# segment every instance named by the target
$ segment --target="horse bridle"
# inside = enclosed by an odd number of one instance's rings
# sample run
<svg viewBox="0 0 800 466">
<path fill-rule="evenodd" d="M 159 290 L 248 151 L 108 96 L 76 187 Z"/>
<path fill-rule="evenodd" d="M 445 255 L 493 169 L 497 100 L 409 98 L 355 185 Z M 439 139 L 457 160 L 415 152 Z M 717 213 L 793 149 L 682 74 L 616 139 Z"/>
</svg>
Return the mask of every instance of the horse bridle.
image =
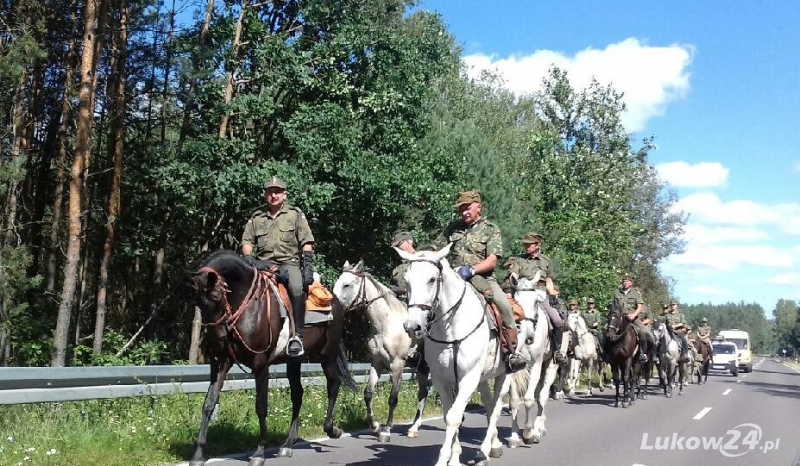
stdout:
<svg viewBox="0 0 800 466">
<path fill-rule="evenodd" d="M 368 278 L 378 290 L 382 288 L 376 282 L 373 277 L 365 272 L 357 272 L 346 270 L 345 273 L 350 273 L 362 279 L 360 287 L 355 299 L 353 301 L 344 311 L 347 312 L 362 307 L 366 309 L 375 302 L 381 299 L 386 299 L 386 292 L 382 289 L 379 295 L 374 298 L 368 300 L 366 297 L 366 283 Z"/>
<path fill-rule="evenodd" d="M 409 303 L 408 308 L 414 307 L 427 312 L 426 323 L 426 337 L 431 340 L 438 343 L 450 344 L 459 343 L 470 336 L 477 330 L 483 322 L 483 318 L 478 326 L 466 336 L 459 340 L 455 340 L 451 342 L 437 340 L 430 336 L 429 331 L 431 325 L 436 322 L 434 313 L 429 312 L 438 305 L 440 295 L 443 281 L 443 270 L 440 262 L 426 259 L 417 259 L 410 262 L 426 262 L 432 264 L 437 268 L 438 272 L 436 279 L 436 290 L 434 300 L 430 305 L 426 304 L 413 304 Z M 467 285 L 464 281 L 464 286 L 460 297 L 455 304 L 446 311 L 441 314 L 440 319 L 443 319 L 450 314 L 455 312 L 460 306 L 466 294 Z"/>
<path fill-rule="evenodd" d="M 270 279 L 268 273 L 261 273 L 253 267 L 254 277 L 247 293 L 235 312 L 233 311 L 228 299 L 228 294 L 230 291 L 224 278 L 219 271 L 211 267 L 202 267 L 197 271 L 197 275 L 204 272 L 212 272 L 217 276 L 217 280 L 214 286 L 214 290 L 220 293 L 220 303 L 223 309 L 222 314 L 215 322 L 200 324 L 206 327 L 216 327 L 225 323 L 226 333 L 228 334 L 232 333 L 245 348 L 254 354 L 260 354 L 266 352 L 271 346 L 272 335 L 270 333 L 270 338 L 265 348 L 257 351 L 252 349 L 241 335 L 236 325 L 247 307 L 257 298 L 259 290 L 264 290 L 269 286 L 268 281 Z M 267 318 L 269 322 L 271 314 L 271 301 L 267 298 Z M 230 355 L 236 360 L 231 347 L 227 344 Z"/>
<path fill-rule="evenodd" d="M 521 288 L 517 287 L 516 290 L 517 293 L 524 292 L 536 292 L 540 291 L 537 287 L 531 288 Z M 534 325 L 536 324 L 538 319 L 536 317 L 530 318 L 532 317 L 523 316 L 523 321 L 529 321 L 533 323 Z M 540 305 L 542 301 L 537 301 L 537 305 Z"/>
</svg>

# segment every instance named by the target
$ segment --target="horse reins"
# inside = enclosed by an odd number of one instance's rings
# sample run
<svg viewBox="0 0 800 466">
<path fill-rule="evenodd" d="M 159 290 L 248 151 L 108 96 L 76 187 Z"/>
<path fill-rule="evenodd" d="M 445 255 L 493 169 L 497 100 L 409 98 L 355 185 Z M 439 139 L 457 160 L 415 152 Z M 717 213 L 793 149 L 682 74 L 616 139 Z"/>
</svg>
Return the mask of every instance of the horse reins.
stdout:
<svg viewBox="0 0 800 466">
<path fill-rule="evenodd" d="M 268 342 L 266 346 L 263 350 L 255 350 L 250 347 L 242 336 L 236 325 L 246 309 L 253 301 L 257 301 L 263 294 L 263 290 L 268 289 L 268 282 L 270 278 L 268 274 L 264 272 L 260 272 L 253 268 L 255 274 L 250 287 L 242 302 L 234 313 L 228 300 L 229 289 L 227 283 L 218 271 L 210 267 L 204 267 L 198 270 L 198 273 L 207 272 L 214 272 L 218 277 L 214 289 L 220 293 L 224 311 L 218 320 L 212 323 L 202 325 L 208 327 L 215 327 L 224 323 L 227 330 L 231 332 L 245 348 L 254 354 L 260 354 L 266 352 L 271 347 L 272 335 L 270 331 Z M 271 300 L 267 297 L 267 322 L 271 322 Z M 236 359 L 233 353 L 230 345 L 227 345 L 230 354 Z"/>
<path fill-rule="evenodd" d="M 350 273 L 362 279 L 356 298 L 345 310 L 345 313 L 360 307 L 367 308 L 375 302 L 381 299 L 386 299 L 386 293 L 383 289 L 378 296 L 368 300 L 366 297 L 366 284 L 368 277 L 378 290 L 380 288 L 375 280 L 369 275 L 364 272 L 354 272 L 349 270 L 344 272 Z"/>
</svg>

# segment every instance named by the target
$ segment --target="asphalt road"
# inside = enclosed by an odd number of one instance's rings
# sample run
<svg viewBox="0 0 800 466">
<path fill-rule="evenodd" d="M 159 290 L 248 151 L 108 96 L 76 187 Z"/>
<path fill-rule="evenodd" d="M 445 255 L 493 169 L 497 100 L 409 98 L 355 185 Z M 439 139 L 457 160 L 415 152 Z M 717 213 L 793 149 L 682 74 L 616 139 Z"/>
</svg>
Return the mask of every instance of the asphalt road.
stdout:
<svg viewBox="0 0 800 466">
<path fill-rule="evenodd" d="M 769 359 L 756 361 L 753 374 L 740 374 L 737 379 L 728 374 L 710 375 L 706 385 L 688 385 L 682 395 L 668 399 L 653 388 L 647 400 L 639 400 L 630 408 L 613 408 L 613 390 L 607 390 L 590 398 L 579 397 L 571 400 L 552 401 L 547 405 L 548 433 L 540 444 L 505 450 L 501 458 L 492 460 L 492 464 L 507 466 L 529 466 L 535 464 L 567 464 L 571 466 L 640 465 L 654 466 L 697 465 L 705 466 L 766 465 L 800 466 L 800 372 Z M 442 419 L 432 419 L 422 426 L 418 440 L 404 437 L 406 426 L 395 426 L 391 443 L 381 444 L 368 433 L 359 433 L 336 440 L 317 441 L 296 446 L 293 459 L 275 458 L 275 450 L 265 464 L 279 466 L 330 465 L 373 466 L 381 465 L 394 466 L 427 465 L 435 463 L 444 433 Z M 461 433 L 463 464 L 471 464 L 483 435 L 486 419 L 482 413 L 469 413 Z M 215 459 L 208 461 L 215 466 L 240 466 L 246 464 L 246 456 Z M 510 434 L 510 418 L 505 412 L 500 421 L 500 435 L 505 438 Z"/>
</svg>

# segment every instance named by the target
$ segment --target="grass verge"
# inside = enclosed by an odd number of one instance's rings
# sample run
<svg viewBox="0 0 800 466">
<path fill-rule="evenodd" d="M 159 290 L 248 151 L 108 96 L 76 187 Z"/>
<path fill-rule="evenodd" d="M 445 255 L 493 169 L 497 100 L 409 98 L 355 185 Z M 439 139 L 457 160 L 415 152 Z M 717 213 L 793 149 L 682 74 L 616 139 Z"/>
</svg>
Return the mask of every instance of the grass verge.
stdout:
<svg viewBox="0 0 800 466">
<path fill-rule="evenodd" d="M 175 394 L 177 395 L 6 406 L 0 407 L 0 465 L 96 465 L 100 466 L 133 465 L 151 466 L 188 460 L 193 453 L 200 420 L 204 394 Z M 245 452 L 255 449 L 258 441 L 258 421 L 255 412 L 255 394 L 253 390 L 221 393 L 217 419 L 209 427 L 207 455 L 214 456 Z M 301 437 L 308 439 L 324 436 L 322 428 L 327 402 L 325 386 L 310 386 L 305 388 L 301 419 Z M 285 439 L 291 416 L 291 405 L 288 389 L 271 389 L 269 398 L 268 429 L 270 446 L 280 445 Z M 336 423 L 347 432 L 367 428 L 362 384 L 357 393 L 342 389 L 336 407 Z M 394 419 L 399 422 L 412 420 L 416 411 L 416 382 L 403 382 Z M 384 422 L 388 414 L 388 399 L 390 384 L 378 384 L 372 405 L 379 421 Z M 440 414 L 442 410 L 435 397 L 429 396 L 425 417 Z"/>
</svg>

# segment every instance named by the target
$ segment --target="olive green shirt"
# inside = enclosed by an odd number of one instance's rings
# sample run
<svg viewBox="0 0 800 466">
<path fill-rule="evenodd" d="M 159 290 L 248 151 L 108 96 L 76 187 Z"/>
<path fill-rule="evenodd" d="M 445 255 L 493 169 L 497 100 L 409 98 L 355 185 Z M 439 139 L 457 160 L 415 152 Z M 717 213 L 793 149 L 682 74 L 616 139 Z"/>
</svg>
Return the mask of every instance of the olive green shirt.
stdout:
<svg viewBox="0 0 800 466">
<path fill-rule="evenodd" d="M 406 290 L 407 286 L 404 276 L 406 272 L 410 266 L 410 263 L 404 261 L 393 269 L 392 274 L 392 284 L 397 287 L 403 290 Z"/>
<path fill-rule="evenodd" d="M 600 318 L 599 313 L 596 309 L 590 313 L 588 310 L 582 312 L 582 316 L 588 328 L 590 329 L 598 325 Z"/>
<path fill-rule="evenodd" d="M 506 261 L 504 265 L 507 269 L 509 274 L 516 273 L 518 277 L 522 278 L 533 279 L 537 272 L 541 272 L 540 277 L 539 288 L 544 288 L 544 280 L 548 277 L 554 280 L 555 276 L 553 271 L 552 260 L 546 254 L 540 254 L 531 258 L 529 254 L 525 253 L 520 255 L 511 257 Z M 511 285 L 507 280 L 504 284 L 504 288 Z"/>
<path fill-rule="evenodd" d="M 700 325 L 697 330 L 697 333 L 700 338 L 705 338 L 710 337 L 711 333 L 711 329 L 709 325 L 705 324 L 707 325 Z"/>
<path fill-rule="evenodd" d="M 620 309 L 625 314 L 635 312 L 639 304 L 643 305 L 643 310 L 636 319 L 640 321 L 650 316 L 644 308 L 644 301 L 638 289 L 634 288 L 630 288 L 626 293 L 622 289 L 618 289 L 615 294 L 613 308 L 616 309 Z"/>
<path fill-rule="evenodd" d="M 668 313 L 666 316 L 666 323 L 674 328 L 675 325 L 681 324 L 685 325 L 685 318 L 681 311 L 677 311 L 673 313 Z"/>
<path fill-rule="evenodd" d="M 476 265 L 492 255 L 496 255 L 499 261 L 503 254 L 501 233 L 498 226 L 482 218 L 469 227 L 460 219 L 450 223 L 440 235 L 434 241 L 432 245 L 437 250 L 446 246 L 449 242 L 453 243 L 447 258 L 450 264 L 454 269 L 465 265 L 472 266 Z M 486 278 L 493 278 L 494 270 L 481 274 Z"/>
<path fill-rule="evenodd" d="M 269 260 L 280 264 L 290 262 L 298 263 L 303 245 L 314 243 L 314 239 L 305 215 L 297 208 L 284 203 L 280 210 L 273 216 L 266 210 L 257 210 L 245 225 L 242 237 L 242 245 L 248 244 L 252 246 L 254 254 L 263 260 Z"/>
</svg>

